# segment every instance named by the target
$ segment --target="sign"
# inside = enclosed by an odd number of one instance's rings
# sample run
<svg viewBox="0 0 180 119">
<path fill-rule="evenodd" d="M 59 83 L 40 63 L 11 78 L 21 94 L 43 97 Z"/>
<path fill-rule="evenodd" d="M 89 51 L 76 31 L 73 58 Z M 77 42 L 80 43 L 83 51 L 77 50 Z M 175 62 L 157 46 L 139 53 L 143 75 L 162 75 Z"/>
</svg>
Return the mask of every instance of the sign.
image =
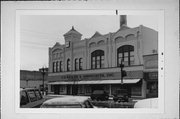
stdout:
<svg viewBox="0 0 180 119">
<path fill-rule="evenodd" d="M 104 73 L 102 74 L 92 74 L 78 75 L 67 75 L 61 76 L 61 79 L 69 79 L 76 80 L 87 79 L 91 78 L 89 79 L 98 79 L 96 78 L 100 79 L 105 78 L 110 78 L 114 77 L 114 74 L 112 73 Z"/>
</svg>

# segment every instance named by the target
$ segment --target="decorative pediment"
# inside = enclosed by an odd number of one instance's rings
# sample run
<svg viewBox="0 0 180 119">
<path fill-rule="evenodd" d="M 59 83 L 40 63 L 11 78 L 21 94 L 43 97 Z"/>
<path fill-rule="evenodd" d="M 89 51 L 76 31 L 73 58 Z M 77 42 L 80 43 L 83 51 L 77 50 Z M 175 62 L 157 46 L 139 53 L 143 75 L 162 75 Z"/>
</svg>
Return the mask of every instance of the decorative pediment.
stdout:
<svg viewBox="0 0 180 119">
<path fill-rule="evenodd" d="M 95 34 L 90 38 L 95 38 L 101 36 L 103 36 L 98 32 L 96 30 Z"/>
<path fill-rule="evenodd" d="M 75 30 L 73 25 L 72 28 L 72 29 L 66 33 L 65 32 L 64 36 L 69 36 L 67 35 L 73 34 L 82 36 L 82 34 Z"/>
</svg>

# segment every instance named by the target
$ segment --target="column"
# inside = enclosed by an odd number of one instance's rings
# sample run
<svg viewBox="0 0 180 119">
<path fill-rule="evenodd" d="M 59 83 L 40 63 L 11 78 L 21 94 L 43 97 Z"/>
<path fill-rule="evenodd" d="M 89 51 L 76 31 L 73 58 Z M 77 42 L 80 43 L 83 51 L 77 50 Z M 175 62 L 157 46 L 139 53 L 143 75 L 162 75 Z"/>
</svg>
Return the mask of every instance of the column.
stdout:
<svg viewBox="0 0 180 119">
<path fill-rule="evenodd" d="M 143 78 L 142 81 L 142 86 L 141 90 L 142 94 L 140 95 L 144 98 L 146 98 L 146 88 L 147 88 L 146 84 L 147 84 L 145 80 Z"/>
</svg>

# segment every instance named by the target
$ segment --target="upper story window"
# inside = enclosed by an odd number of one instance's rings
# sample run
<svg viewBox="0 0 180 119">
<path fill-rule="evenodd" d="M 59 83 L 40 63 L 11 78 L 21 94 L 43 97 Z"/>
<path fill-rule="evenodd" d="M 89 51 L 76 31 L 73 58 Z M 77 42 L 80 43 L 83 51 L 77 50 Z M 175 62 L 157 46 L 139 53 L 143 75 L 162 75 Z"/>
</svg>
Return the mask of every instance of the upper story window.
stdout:
<svg viewBox="0 0 180 119">
<path fill-rule="evenodd" d="M 75 62 L 75 71 L 79 70 L 78 69 L 78 59 L 76 57 Z"/>
<path fill-rule="evenodd" d="M 105 67 L 104 66 L 104 51 L 102 50 L 97 50 L 91 53 L 91 69 L 96 69 Z"/>
<path fill-rule="evenodd" d="M 129 45 L 125 45 L 120 47 L 117 49 L 117 66 L 120 66 L 121 62 L 121 60 L 122 60 L 125 66 L 129 66 L 134 64 L 134 46 Z"/>
<path fill-rule="evenodd" d="M 60 72 L 64 71 L 63 70 L 63 65 L 62 61 L 58 62 L 60 63 L 59 68 Z"/>
<path fill-rule="evenodd" d="M 68 59 L 67 62 L 67 71 L 70 71 L 70 67 L 71 69 L 70 64 L 70 59 Z"/>
<path fill-rule="evenodd" d="M 53 62 L 53 72 L 56 72 L 56 62 Z"/>
<path fill-rule="evenodd" d="M 56 65 L 56 72 L 59 72 L 59 62 L 57 60 Z"/>
<path fill-rule="evenodd" d="M 82 58 L 78 58 L 80 59 L 76 58 L 75 61 L 75 71 L 84 69 L 81 67 L 83 67 L 82 64 Z"/>
<path fill-rule="evenodd" d="M 82 64 L 82 58 L 80 58 L 79 61 L 79 70 L 80 70 L 84 69 L 82 68 L 83 66 L 82 67 L 83 62 Z"/>
</svg>

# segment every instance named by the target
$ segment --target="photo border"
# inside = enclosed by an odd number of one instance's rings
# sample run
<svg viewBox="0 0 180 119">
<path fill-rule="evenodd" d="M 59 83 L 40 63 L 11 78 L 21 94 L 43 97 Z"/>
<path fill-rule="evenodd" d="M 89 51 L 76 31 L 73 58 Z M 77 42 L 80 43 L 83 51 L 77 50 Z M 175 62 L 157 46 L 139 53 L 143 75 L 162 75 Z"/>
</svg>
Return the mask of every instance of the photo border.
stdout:
<svg viewBox="0 0 180 119">
<path fill-rule="evenodd" d="M 150 113 L 148 114 L 156 113 L 156 114 L 160 113 L 164 113 L 164 88 L 165 90 L 164 83 L 164 33 L 164 10 L 118 10 L 118 15 L 158 15 L 158 66 L 158 89 L 159 87 L 158 94 L 158 100 L 159 98 L 158 105 L 158 109 L 154 109 L 150 108 L 146 109 L 124 109 L 120 108 L 112 109 L 84 109 L 39 109 L 33 109 L 29 108 L 29 109 L 20 108 L 19 106 L 20 102 L 19 98 L 20 84 L 20 19 L 21 15 L 117 15 L 116 13 L 116 9 L 112 10 L 61 10 L 57 9 L 57 10 L 53 9 L 45 10 L 34 9 L 30 10 L 24 10 L 20 9 L 22 10 L 16 10 L 16 25 L 15 30 L 16 34 L 15 47 L 15 94 L 15 112 L 18 113 L 59 113 L 70 113 L 68 112 L 75 113 L 105 113 L 103 112 L 110 113 L 120 113 L 118 114 L 125 113 Z"/>
</svg>

